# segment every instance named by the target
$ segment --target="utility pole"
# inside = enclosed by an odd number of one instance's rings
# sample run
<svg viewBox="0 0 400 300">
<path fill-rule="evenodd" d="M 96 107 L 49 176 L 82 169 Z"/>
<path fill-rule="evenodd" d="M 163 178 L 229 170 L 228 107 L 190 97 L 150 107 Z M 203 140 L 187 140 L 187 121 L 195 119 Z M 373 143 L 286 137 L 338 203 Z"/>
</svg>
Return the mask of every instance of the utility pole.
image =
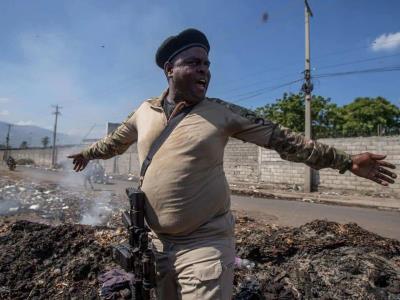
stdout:
<svg viewBox="0 0 400 300">
<path fill-rule="evenodd" d="M 5 154 L 3 159 L 6 160 L 8 159 L 9 155 L 9 146 L 10 134 L 11 126 L 13 125 L 9 124 L 8 125 L 8 129 L 6 139 L 6 147 Z"/>
<path fill-rule="evenodd" d="M 55 168 L 56 166 L 57 160 L 56 141 L 57 133 L 57 129 L 58 115 L 60 115 L 61 114 L 59 110 L 59 109 L 63 108 L 57 105 L 52 107 L 56 108 L 55 109 L 55 112 L 52 113 L 55 115 L 55 119 L 53 135 L 53 139 L 52 158 L 52 167 Z"/>
<path fill-rule="evenodd" d="M 313 89 L 313 85 L 311 81 L 311 74 L 310 51 L 310 23 L 309 18 L 313 16 L 312 12 L 307 0 L 304 0 L 305 4 L 305 64 L 304 79 L 305 81 L 302 87 L 302 91 L 304 92 L 305 96 L 305 135 L 306 139 L 312 139 L 312 130 L 311 126 L 312 122 L 311 113 L 311 100 L 312 96 L 311 93 Z M 304 192 L 311 192 L 313 184 L 312 180 L 313 178 L 313 171 L 309 166 L 305 166 Z"/>
</svg>

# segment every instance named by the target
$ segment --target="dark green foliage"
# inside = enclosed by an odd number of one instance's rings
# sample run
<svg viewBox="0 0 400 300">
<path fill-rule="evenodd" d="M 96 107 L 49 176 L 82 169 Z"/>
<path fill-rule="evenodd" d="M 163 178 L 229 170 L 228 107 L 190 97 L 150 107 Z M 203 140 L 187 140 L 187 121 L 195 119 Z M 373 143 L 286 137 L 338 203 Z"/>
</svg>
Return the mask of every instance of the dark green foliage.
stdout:
<svg viewBox="0 0 400 300">
<path fill-rule="evenodd" d="M 332 137 L 366 136 L 392 134 L 400 134 L 400 109 L 382 97 L 372 98 L 357 98 L 350 104 L 340 107 L 331 102 L 330 98 L 325 98 L 321 96 L 312 95 L 312 130 L 314 138 Z M 305 107 L 303 94 L 287 94 L 285 93 L 281 99 L 277 99 L 275 103 L 265 105 L 256 109 L 257 114 L 264 118 L 268 119 L 299 132 L 304 132 L 304 113 Z"/>
<path fill-rule="evenodd" d="M 400 109 L 382 97 L 371 98 L 367 97 L 360 97 L 355 99 L 352 103 L 346 105 L 341 109 L 343 121 L 342 130 L 342 136 L 352 136 L 352 133 L 357 133 L 357 135 L 364 136 L 388 134 L 398 134 L 400 129 Z"/>
<path fill-rule="evenodd" d="M 24 149 L 28 148 L 28 144 L 27 141 L 22 141 L 20 145 L 21 150 L 22 149 Z"/>
<path fill-rule="evenodd" d="M 41 141 L 41 142 L 43 146 L 43 148 L 46 148 L 48 146 L 49 142 L 49 138 L 50 137 L 46 136 L 42 138 Z"/>
</svg>

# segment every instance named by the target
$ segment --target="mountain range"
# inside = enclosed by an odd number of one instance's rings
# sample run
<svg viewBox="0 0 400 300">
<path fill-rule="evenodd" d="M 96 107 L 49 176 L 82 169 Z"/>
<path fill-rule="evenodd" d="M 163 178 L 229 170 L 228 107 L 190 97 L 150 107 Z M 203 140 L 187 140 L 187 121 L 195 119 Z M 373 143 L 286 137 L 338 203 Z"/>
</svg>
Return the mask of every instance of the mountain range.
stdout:
<svg viewBox="0 0 400 300">
<path fill-rule="evenodd" d="M 37 126 L 27 125 L 17 125 L 11 124 L 9 144 L 13 148 L 18 148 L 24 140 L 27 142 L 28 147 L 43 147 L 42 140 L 46 135 L 49 139 L 49 143 L 48 146 L 51 146 L 53 142 L 53 131 L 43 128 Z M 74 136 L 58 132 L 57 133 L 57 145 L 62 145 L 79 144 L 82 140 L 82 138 L 78 136 Z M 4 122 L 0 121 L 0 144 L 5 146 L 9 123 Z"/>
</svg>

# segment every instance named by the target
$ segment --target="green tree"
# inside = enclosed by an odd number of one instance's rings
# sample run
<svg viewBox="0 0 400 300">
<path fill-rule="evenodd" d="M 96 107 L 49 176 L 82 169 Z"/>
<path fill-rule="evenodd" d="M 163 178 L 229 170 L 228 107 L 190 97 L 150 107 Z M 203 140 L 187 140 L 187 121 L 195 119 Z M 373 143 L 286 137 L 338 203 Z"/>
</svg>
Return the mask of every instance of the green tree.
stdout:
<svg viewBox="0 0 400 300">
<path fill-rule="evenodd" d="M 22 141 L 20 145 L 21 150 L 22 149 L 24 149 L 28 148 L 28 144 L 27 141 Z"/>
<path fill-rule="evenodd" d="M 343 136 L 366 136 L 386 134 L 395 134 L 400 132 L 400 109 L 386 99 L 382 97 L 371 98 L 367 97 L 358 97 L 351 103 L 342 107 L 341 111 L 343 122 L 341 130 Z"/>
<path fill-rule="evenodd" d="M 302 93 L 296 94 L 289 94 L 285 93 L 281 99 L 277 99 L 275 103 L 268 104 L 255 110 L 259 116 L 270 120 L 298 132 L 304 132 L 304 118 L 305 104 L 304 96 Z M 326 98 L 316 95 L 312 95 L 312 123 L 313 137 L 316 138 L 324 137 L 332 135 L 340 128 L 343 121 L 340 115 L 340 111 L 336 104 L 330 102 L 330 98 Z"/>
<path fill-rule="evenodd" d="M 46 136 L 42 138 L 41 141 L 41 142 L 43 146 L 43 148 L 46 148 L 48 146 L 49 142 L 49 138 L 50 137 Z"/>
</svg>

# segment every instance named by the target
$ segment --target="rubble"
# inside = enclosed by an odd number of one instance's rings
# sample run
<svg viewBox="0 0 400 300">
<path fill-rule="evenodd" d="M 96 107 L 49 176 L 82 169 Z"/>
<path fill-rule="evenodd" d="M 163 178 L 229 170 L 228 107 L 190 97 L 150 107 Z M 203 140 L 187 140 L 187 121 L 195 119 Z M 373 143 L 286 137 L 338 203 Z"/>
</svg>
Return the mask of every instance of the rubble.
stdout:
<svg viewBox="0 0 400 300">
<path fill-rule="evenodd" d="M 21 220 L 10 224 L 3 224 L 0 230 L 0 243 L 2 251 L 0 253 L 0 299 L 99 299 L 98 292 L 99 288 L 97 278 L 99 274 L 114 266 L 111 257 L 111 244 L 104 244 L 104 240 L 115 243 L 119 242 L 125 236 L 111 229 L 80 225 L 66 224 L 55 227 Z"/>
<path fill-rule="evenodd" d="M 38 184 L 22 180 L 14 181 L 8 178 L 1 177 L 0 180 L 0 215 L 7 216 L 12 216 L 25 215 L 29 213 L 33 213 L 46 224 L 75 223 L 94 225 L 106 224 L 111 220 L 113 213 L 121 210 L 126 203 L 117 197 L 114 193 L 105 191 L 98 192 L 86 191 L 72 191 L 61 187 L 53 183 L 44 183 Z"/>
<path fill-rule="evenodd" d="M 127 233 L 121 224 L 120 211 L 126 203 L 126 199 L 120 199 L 114 194 L 101 195 L 101 192 L 72 191 L 53 184 L 37 184 L 29 182 L 0 178 L 0 294 L 0 299 L 100 299 L 100 285 L 97 276 L 117 266 L 111 261 L 111 246 L 127 238 Z M 400 299 L 400 241 L 384 238 L 363 229 L 355 224 L 340 224 L 319 219 L 297 228 L 285 227 L 260 223 L 241 212 L 236 212 L 236 245 L 238 258 L 252 262 L 251 266 L 235 269 L 234 290 L 234 299 L 240 300 L 249 299 Z M 124 289 L 115 298 L 130 299 L 129 290 Z M 97 226 L 82 225 L 85 221 L 85 216 L 93 216 L 93 220 L 87 217 L 89 223 L 93 221 Z M 22 220 L 29 219 L 37 222 Z"/>
<path fill-rule="evenodd" d="M 238 270 L 235 275 L 237 299 L 400 299 L 400 241 L 384 238 L 363 229 L 357 225 L 352 223 L 343 225 L 338 223 L 321 220 L 316 220 L 297 228 L 282 227 L 278 228 L 268 225 L 256 224 L 254 220 L 247 218 L 239 218 L 240 226 L 236 226 L 237 248 L 238 256 L 257 262 L 256 267 L 250 271 L 243 269 Z"/>
</svg>

